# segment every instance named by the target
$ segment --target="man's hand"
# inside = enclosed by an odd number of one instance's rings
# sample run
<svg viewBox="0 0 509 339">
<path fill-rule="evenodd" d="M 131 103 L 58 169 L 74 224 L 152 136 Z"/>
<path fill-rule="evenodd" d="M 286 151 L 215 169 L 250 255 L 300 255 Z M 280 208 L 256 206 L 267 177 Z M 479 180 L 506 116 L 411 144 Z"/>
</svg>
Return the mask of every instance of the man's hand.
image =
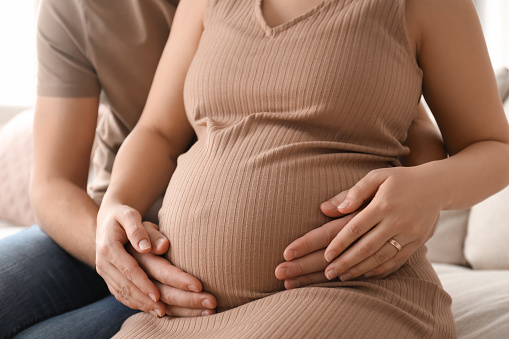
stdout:
<svg viewBox="0 0 509 339">
<path fill-rule="evenodd" d="M 111 208 L 105 213 L 99 213 L 98 219 L 96 249 L 96 269 L 106 282 L 111 293 L 121 302 L 128 307 L 148 312 L 157 317 L 161 317 L 165 314 L 173 316 L 196 316 L 213 314 L 217 303 L 212 295 L 202 292 L 202 285 L 198 279 L 174 266 L 167 260 L 159 256 L 167 252 L 169 248 L 169 240 L 159 232 L 157 226 L 148 222 L 142 222 L 141 215 L 135 210 L 128 206 L 119 205 Z M 128 253 L 123 246 L 129 242 Z"/>
<path fill-rule="evenodd" d="M 160 301 L 164 303 L 166 308 L 166 314 L 172 316 L 194 316 L 214 314 L 217 303 L 214 297 L 208 293 L 202 292 L 202 285 L 197 279 L 174 266 L 166 259 L 158 255 L 158 251 L 153 251 L 148 253 L 140 254 L 131 246 L 127 245 L 128 252 L 134 257 L 142 269 L 148 276 L 158 289 L 160 293 Z"/>
</svg>

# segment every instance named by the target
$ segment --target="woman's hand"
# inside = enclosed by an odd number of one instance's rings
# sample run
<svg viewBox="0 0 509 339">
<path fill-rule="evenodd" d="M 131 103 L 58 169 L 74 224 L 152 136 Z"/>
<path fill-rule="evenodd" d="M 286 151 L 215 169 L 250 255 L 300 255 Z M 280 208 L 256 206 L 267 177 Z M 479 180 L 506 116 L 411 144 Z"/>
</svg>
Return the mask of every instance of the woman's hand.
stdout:
<svg viewBox="0 0 509 339">
<path fill-rule="evenodd" d="M 425 185 L 424 181 L 419 182 L 418 172 L 424 174 L 418 167 L 408 168 L 391 168 L 372 171 L 350 190 L 344 191 L 321 205 L 322 212 L 327 216 L 338 218 L 308 233 L 291 243 L 284 251 L 284 257 L 287 261 L 276 267 L 276 277 L 281 280 L 285 280 L 285 288 L 290 289 L 327 281 L 326 273 L 334 268 L 339 275 L 350 274 L 349 280 L 362 275 L 380 278 L 388 276 L 401 267 L 415 250 L 429 239 L 433 233 L 440 208 L 431 207 L 432 211 L 419 201 L 413 205 L 414 199 L 418 199 L 419 191 L 423 194 L 431 187 L 420 188 Z M 339 253 L 339 257 L 331 265 L 324 257 L 332 251 Z M 401 252 L 386 241 L 394 237 L 397 242 L 403 246 Z M 369 220 L 375 220 L 385 215 L 384 222 L 376 223 L 378 230 L 374 230 L 375 222 L 369 227 Z M 363 239 L 346 251 L 343 250 L 363 236 Z M 363 228 L 356 237 L 352 230 L 358 229 L 356 225 Z M 348 206 L 338 208 L 345 200 L 349 201 Z M 412 208 L 406 208 L 407 203 Z M 412 219 L 412 214 L 418 216 Z M 403 200 L 401 206 L 399 200 Z"/>
<path fill-rule="evenodd" d="M 411 255 L 418 248 L 426 242 L 433 233 L 438 216 L 445 203 L 437 193 L 439 190 L 425 165 L 408 168 L 403 167 L 379 169 L 372 171 L 349 190 L 345 198 L 338 206 L 338 211 L 343 214 L 351 213 L 367 202 L 367 206 L 350 220 L 340 231 L 327 247 L 323 257 L 330 263 L 325 270 L 325 275 L 329 280 L 338 277 L 344 281 L 364 275 L 366 277 L 386 275 L 398 269 Z M 388 241 L 396 240 L 394 245 Z"/>
<path fill-rule="evenodd" d="M 202 292 L 202 285 L 198 279 L 174 266 L 167 260 L 159 256 L 167 252 L 169 248 L 169 240 L 158 231 L 158 226 L 148 222 L 143 222 L 140 213 L 128 206 L 119 205 L 109 208 L 99 210 L 96 243 L 96 269 L 106 282 L 111 293 L 121 302 L 130 308 L 137 309 L 150 313 L 158 318 L 166 314 L 174 316 L 196 316 L 213 314 L 217 303 L 212 295 Z M 129 254 L 123 246 L 129 242 L 128 247 Z"/>
</svg>

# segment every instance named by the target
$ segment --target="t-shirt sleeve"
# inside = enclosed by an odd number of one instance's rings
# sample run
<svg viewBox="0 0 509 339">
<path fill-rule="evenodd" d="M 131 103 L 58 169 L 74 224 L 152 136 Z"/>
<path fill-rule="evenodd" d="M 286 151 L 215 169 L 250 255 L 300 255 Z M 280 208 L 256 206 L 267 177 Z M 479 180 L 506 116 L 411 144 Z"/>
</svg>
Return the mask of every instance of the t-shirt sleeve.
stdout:
<svg viewBox="0 0 509 339">
<path fill-rule="evenodd" d="M 80 7 L 80 1 L 66 0 L 42 0 L 39 7 L 37 26 L 37 49 L 38 63 L 37 76 L 38 80 L 37 87 L 37 92 L 40 96 L 63 97 L 88 97 L 100 95 L 100 84 L 94 68 L 87 55 L 87 32 L 83 14 Z"/>
</svg>

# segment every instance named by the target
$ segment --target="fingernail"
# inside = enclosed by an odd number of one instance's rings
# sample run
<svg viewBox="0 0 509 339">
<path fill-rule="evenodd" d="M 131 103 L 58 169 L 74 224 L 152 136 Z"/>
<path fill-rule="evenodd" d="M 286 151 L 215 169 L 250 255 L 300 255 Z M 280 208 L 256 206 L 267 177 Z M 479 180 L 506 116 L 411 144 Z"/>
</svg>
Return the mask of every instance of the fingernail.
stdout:
<svg viewBox="0 0 509 339">
<path fill-rule="evenodd" d="M 145 250 L 150 248 L 150 243 L 145 239 L 144 239 L 139 242 L 139 247 L 141 250 Z"/>
<path fill-rule="evenodd" d="M 326 256 L 326 258 L 325 258 L 327 262 L 331 262 L 334 258 L 336 258 L 337 255 L 336 252 L 333 251 L 329 252 Z"/>
<path fill-rule="evenodd" d="M 149 297 L 155 302 L 157 302 L 155 295 L 151 294 L 149 294 Z"/>
<path fill-rule="evenodd" d="M 159 247 L 163 246 L 164 239 L 160 239 L 156 242 L 155 246 L 156 248 Z"/>
<path fill-rule="evenodd" d="M 333 269 L 333 270 L 328 271 L 326 274 L 327 279 L 332 280 L 334 278 L 338 275 L 338 272 L 337 271 Z"/>
<path fill-rule="evenodd" d="M 188 288 L 190 291 L 198 293 L 199 291 L 199 290 L 196 286 L 192 285 L 189 285 Z"/>
<path fill-rule="evenodd" d="M 344 274 L 343 274 L 340 276 L 340 280 L 343 281 L 349 280 L 352 277 L 350 273 L 346 273 Z"/>
<path fill-rule="evenodd" d="M 213 307 L 212 303 L 207 299 L 205 299 L 202 301 L 202 305 L 207 308 L 212 309 Z"/>
<path fill-rule="evenodd" d="M 327 210 L 332 211 L 337 209 L 338 207 L 338 205 L 336 201 L 334 200 L 330 200 L 323 203 L 323 207 Z"/>
<path fill-rule="evenodd" d="M 345 200 L 336 208 L 340 209 L 348 207 L 350 203 L 350 201 L 346 200 Z"/>
<path fill-rule="evenodd" d="M 162 317 L 163 316 L 162 312 L 158 309 L 155 310 L 155 311 L 159 317 Z"/>
<path fill-rule="evenodd" d="M 158 317 L 157 313 L 153 310 L 152 309 L 149 313 L 155 317 L 158 318 Z"/>
<path fill-rule="evenodd" d="M 286 268 L 281 268 L 279 269 L 278 270 L 278 274 L 280 277 L 280 278 L 284 279 L 289 276 L 289 270 Z"/>
<path fill-rule="evenodd" d="M 364 275 L 366 278 L 370 277 L 374 275 L 374 272 L 373 271 L 369 271 L 364 274 Z"/>
<path fill-rule="evenodd" d="M 211 314 L 213 313 L 209 310 L 204 310 L 206 311 L 202 311 L 201 314 L 202 316 L 206 316 Z"/>
</svg>

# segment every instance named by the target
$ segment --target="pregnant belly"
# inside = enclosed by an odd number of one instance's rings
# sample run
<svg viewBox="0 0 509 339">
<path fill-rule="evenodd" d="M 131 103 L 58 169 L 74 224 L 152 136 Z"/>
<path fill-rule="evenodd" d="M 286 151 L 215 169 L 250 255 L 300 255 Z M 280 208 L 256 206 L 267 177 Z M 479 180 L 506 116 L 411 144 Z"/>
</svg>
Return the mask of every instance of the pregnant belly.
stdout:
<svg viewBox="0 0 509 339">
<path fill-rule="evenodd" d="M 179 158 L 178 165 L 169 185 L 159 216 L 161 231 L 171 240 L 168 258 L 173 264 L 196 277 L 202 282 L 204 290 L 214 295 L 218 302 L 218 312 L 223 311 L 285 289 L 283 283 L 275 278 L 274 272 L 277 265 L 283 261 L 283 252 L 287 245 L 307 232 L 331 220 L 319 211 L 320 203 L 333 196 L 368 172 L 359 170 L 357 175 L 344 175 L 340 166 L 331 166 L 330 159 L 322 161 L 318 157 L 312 164 L 278 160 L 243 158 L 230 153 L 226 156 L 207 156 L 207 152 L 198 146 Z"/>
</svg>

